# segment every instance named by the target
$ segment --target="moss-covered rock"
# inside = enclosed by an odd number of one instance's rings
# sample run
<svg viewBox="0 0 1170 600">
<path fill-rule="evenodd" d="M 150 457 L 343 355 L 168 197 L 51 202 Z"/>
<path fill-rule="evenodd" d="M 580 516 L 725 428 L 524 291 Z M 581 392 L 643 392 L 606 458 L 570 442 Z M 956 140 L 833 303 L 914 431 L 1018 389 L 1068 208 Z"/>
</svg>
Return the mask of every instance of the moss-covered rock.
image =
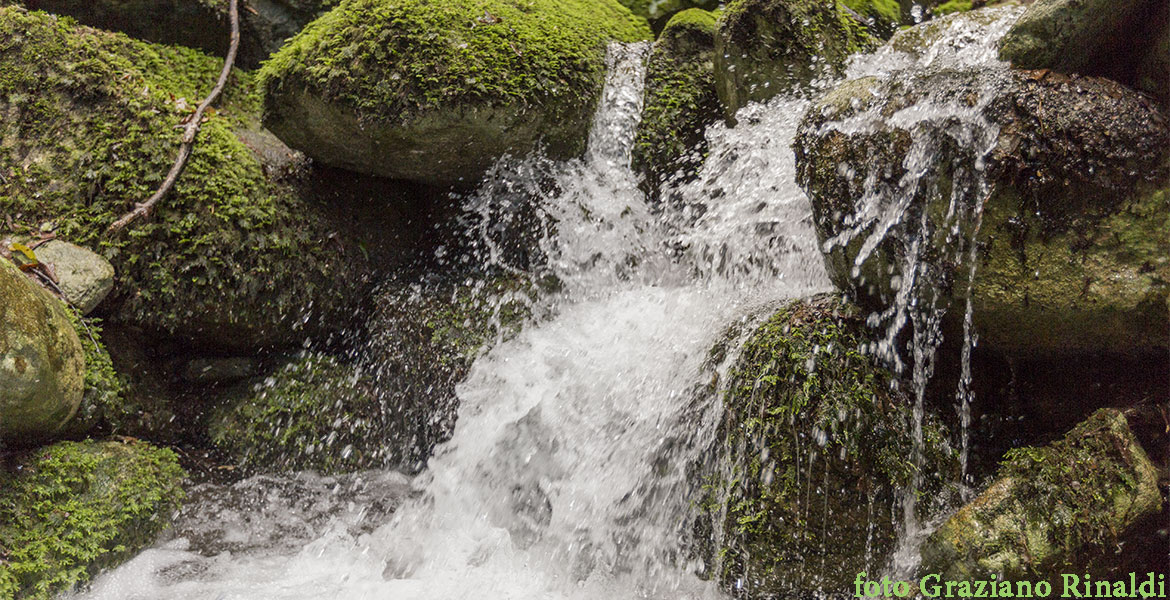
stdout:
<svg viewBox="0 0 1170 600">
<path fill-rule="evenodd" d="M 593 110 L 604 82 L 606 46 L 612 41 L 636 41 L 650 37 L 646 23 L 613 0 L 345 0 L 336 8 L 312 23 L 267 63 L 260 72 L 265 90 L 265 124 L 289 145 L 326 164 L 375 175 L 443 184 L 458 182 L 472 183 L 504 153 L 523 154 L 541 142 L 552 157 L 572 156 L 584 149 Z"/>
<path fill-rule="evenodd" d="M 46 439 L 61 431 L 75 413 L 82 399 L 85 376 L 85 365 L 82 346 L 71 324 L 65 305 L 32 282 L 8 259 L 0 255 L 0 444 L 25 444 Z"/>
<path fill-rule="evenodd" d="M 730 371 L 724 399 L 726 413 L 720 431 L 724 439 L 704 507 L 715 521 L 715 547 L 707 562 L 715 565 L 715 577 L 738 593 L 752 598 L 799 597 L 816 592 L 839 592 L 850 588 L 857 573 L 882 562 L 895 545 L 900 494 L 920 475 L 919 496 L 937 501 L 958 474 L 958 461 L 940 424 L 928 416 L 924 423 L 923 468 L 914 467 L 913 402 L 892 386 L 892 376 L 858 349 L 865 339 L 864 320 L 834 297 L 821 296 L 785 305 L 753 333 Z M 923 516 L 936 507 L 924 500 L 918 504 Z"/>
<path fill-rule="evenodd" d="M 22 0 L 12 0 L 33 9 L 69 16 L 88 26 L 125 33 L 133 37 L 155 43 L 183 45 L 221 56 L 226 55 L 230 36 L 230 23 L 228 13 L 228 0 Z M 240 16 L 241 41 L 237 61 L 242 68 L 254 68 L 321 13 L 337 4 L 337 0 L 266 0 L 258 2 L 241 2 Z"/>
<path fill-rule="evenodd" d="M 701 165 L 706 152 L 705 129 L 720 117 L 720 106 L 714 84 L 714 38 L 716 15 L 700 9 L 690 9 L 676 14 L 669 22 L 655 43 L 648 60 L 643 114 L 636 133 L 633 150 L 633 168 L 644 176 L 647 190 L 653 194 L 677 173 L 687 178 Z"/>
<path fill-rule="evenodd" d="M 310 354 L 294 359 L 279 367 L 268 377 L 225 403 L 210 418 L 208 431 L 212 442 L 247 473 L 289 471 L 309 469 L 327 473 L 340 473 L 384 464 L 383 457 L 388 458 L 386 409 L 374 395 L 368 380 L 360 370 L 325 355 Z"/>
<path fill-rule="evenodd" d="M 103 313 L 110 324 L 131 325 L 155 335 L 164 333 L 213 347 L 251 347 L 297 341 L 310 331 L 334 324 L 334 318 L 359 295 L 368 264 L 357 248 L 336 237 L 321 208 L 298 197 L 288 186 L 267 180 L 259 160 L 233 132 L 254 124 L 260 108 L 250 74 L 234 71 L 219 110 L 204 123 L 191 158 L 176 187 L 150 218 L 113 237 L 103 234 L 110 223 L 153 192 L 173 162 L 182 132 L 175 128 L 216 78 L 222 62 L 193 50 L 144 44 L 121 35 L 75 26 L 70 21 L 16 8 L 0 8 L 0 131 L 0 211 L 13 217 L 19 231 L 50 231 L 101 252 L 116 267 L 116 288 L 103 304 Z"/>
<path fill-rule="evenodd" d="M 1115 409 L 1101 409 L 1058 441 L 1043 447 L 1019 448 L 1008 453 L 994 482 L 974 500 L 963 507 L 928 538 L 922 549 L 923 573 L 940 573 L 942 581 L 984 578 L 993 573 L 1004 579 L 1051 579 L 1062 573 L 1101 573 L 1117 555 L 1117 542 L 1137 523 L 1160 512 L 1162 500 L 1158 485 L 1158 471 L 1135 439 L 1123 414 Z"/>
<path fill-rule="evenodd" d="M 871 31 L 878 37 L 887 38 L 895 32 L 902 20 L 901 10 L 898 0 L 842 0 L 843 4 L 863 18 Z"/>
<path fill-rule="evenodd" d="M 1103 76 L 1132 85 L 1159 96 L 1170 107 L 1170 59 L 1165 55 L 1170 43 L 1170 6 L 1162 0 L 1035 0 L 1001 41 L 1000 57 L 1019 68 L 1032 69 L 1050 69 L 1061 72 Z"/>
<path fill-rule="evenodd" d="M 957 215 L 982 207 L 981 223 L 974 238 L 977 262 L 973 287 L 974 321 L 982 346 L 1021 358 L 1105 352 L 1134 356 L 1170 348 L 1170 235 L 1170 129 L 1166 118 L 1144 96 L 1114 82 L 1095 78 L 990 69 L 907 75 L 886 83 L 872 78 L 848 82 L 827 95 L 808 111 L 796 142 L 798 180 L 811 197 L 818 237 L 823 243 L 841 234 L 860 211 L 890 205 L 894 194 L 914 194 L 868 260 L 854 274 L 854 263 L 872 227 L 846 244 L 835 244 L 825 257 L 832 279 L 842 289 L 851 291 L 871 307 L 887 307 L 896 301 L 893 288 L 925 216 L 928 232 L 918 248 L 942 306 L 952 305 L 950 326 L 957 331 L 968 289 L 969 254 L 955 256 L 953 249 L 976 230 L 970 217 L 959 224 L 958 239 L 946 221 L 952 201 Z M 917 103 L 969 107 L 990 125 L 972 125 L 994 135 L 977 145 L 952 132 L 966 130 L 956 116 L 925 121 L 910 127 L 884 121 L 888 116 Z M 915 144 L 930 143 L 929 164 L 914 188 L 905 188 L 906 160 Z M 831 123 L 848 118 L 877 121 L 873 127 L 837 129 Z M 987 157 L 976 156 L 982 143 L 991 148 Z M 979 193 L 981 179 L 989 187 Z"/>
<path fill-rule="evenodd" d="M 68 426 L 69 431 L 76 434 L 91 433 L 133 435 L 145 435 L 148 430 L 135 424 L 138 413 L 134 406 L 126 402 L 127 384 L 115 369 L 111 358 L 102 339 L 101 320 L 80 317 L 70 312 L 70 319 L 83 347 L 85 364 L 83 397 L 75 416 Z"/>
<path fill-rule="evenodd" d="M 874 39 L 844 5 L 835 0 L 732 0 L 721 14 L 715 41 L 715 75 L 717 91 L 729 120 L 742 107 L 753 101 L 763 101 L 824 75 L 840 75 L 849 55 L 872 47 Z"/>
<path fill-rule="evenodd" d="M 183 494 L 180 484 L 185 475 L 172 451 L 140 443 L 88 442 L 63 442 L 33 451 L 0 473 L 0 547 L 5 551 L 0 558 L 0 597 L 27 600 L 45 600 L 88 580 L 100 570 L 114 566 L 150 544 L 167 525 Z"/>
<path fill-rule="evenodd" d="M 618 0 L 620 4 L 626 7 L 635 15 L 646 19 L 650 24 L 653 30 L 660 33 L 676 14 L 695 8 L 707 11 L 715 11 L 721 3 L 719 0 Z"/>
</svg>

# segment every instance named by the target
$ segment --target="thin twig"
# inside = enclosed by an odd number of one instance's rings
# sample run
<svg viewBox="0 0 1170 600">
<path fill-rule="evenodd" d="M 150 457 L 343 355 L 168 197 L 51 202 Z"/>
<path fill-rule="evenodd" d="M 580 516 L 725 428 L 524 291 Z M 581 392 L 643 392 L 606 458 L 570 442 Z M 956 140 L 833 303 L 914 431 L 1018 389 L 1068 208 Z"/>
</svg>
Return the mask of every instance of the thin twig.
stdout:
<svg viewBox="0 0 1170 600">
<path fill-rule="evenodd" d="M 199 105 L 191 118 L 186 125 L 177 158 L 161 186 L 148 200 L 136 204 L 134 209 L 109 226 L 106 234 L 115 234 L 139 218 L 148 217 L 156 204 L 170 192 L 184 168 L 192 152 L 195 139 L 200 128 L 204 113 L 219 96 L 226 85 L 237 54 L 240 38 L 238 8 L 238 0 L 230 0 L 231 39 L 229 49 L 216 85 L 209 94 Z"/>
</svg>

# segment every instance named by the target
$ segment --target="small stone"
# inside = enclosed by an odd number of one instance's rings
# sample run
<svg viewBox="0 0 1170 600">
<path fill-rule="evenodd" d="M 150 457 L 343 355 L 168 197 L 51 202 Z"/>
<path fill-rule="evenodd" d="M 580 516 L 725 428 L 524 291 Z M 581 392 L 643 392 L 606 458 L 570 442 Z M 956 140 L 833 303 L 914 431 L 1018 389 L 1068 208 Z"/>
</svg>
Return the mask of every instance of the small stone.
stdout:
<svg viewBox="0 0 1170 600">
<path fill-rule="evenodd" d="M 35 251 L 39 260 L 51 266 L 59 287 L 67 300 L 83 314 L 89 314 L 103 301 L 113 288 L 115 272 L 113 266 L 103 257 L 83 247 L 60 240 L 53 240 L 37 247 Z"/>
</svg>

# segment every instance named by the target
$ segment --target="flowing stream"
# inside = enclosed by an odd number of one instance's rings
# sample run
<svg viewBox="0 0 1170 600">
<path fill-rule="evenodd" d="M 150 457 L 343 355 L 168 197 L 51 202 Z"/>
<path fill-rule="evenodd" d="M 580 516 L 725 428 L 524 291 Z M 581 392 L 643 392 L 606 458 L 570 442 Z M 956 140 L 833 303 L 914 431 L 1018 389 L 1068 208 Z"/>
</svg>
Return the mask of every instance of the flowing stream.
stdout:
<svg viewBox="0 0 1170 600">
<path fill-rule="evenodd" d="M 169 538 L 99 579 L 78 597 L 94 600 L 396 599 L 721 598 L 724 593 L 694 574 L 703 568 L 686 551 L 697 486 L 687 471 L 714 441 L 722 404 L 698 391 L 735 358 L 712 364 L 709 351 L 738 324 L 751 324 L 784 300 L 829 290 L 806 196 L 795 183 L 792 141 L 808 100 L 784 97 L 743 109 L 733 130 L 717 124 L 709 129 L 710 154 L 696 180 L 675 185 L 669 208 L 647 205 L 629 167 L 630 148 L 640 111 L 647 44 L 611 48 L 610 70 L 585 159 L 556 163 L 535 156 L 503 159 L 468 203 L 470 212 L 490 215 L 493 203 L 508 194 L 529 199 L 552 227 L 539 243 L 548 272 L 562 282 L 559 292 L 535 300 L 540 308 L 520 332 L 481 355 L 457 390 L 460 406 L 454 437 L 438 448 L 424 471 L 414 478 L 386 470 L 332 477 L 309 474 L 254 477 L 231 486 L 205 484 L 195 489 Z M 926 66 L 927 61 L 987 61 L 988 31 L 955 31 L 943 37 L 929 58 L 879 53 L 855 58 L 849 75 L 896 76 L 899 69 Z M 502 252 L 485 237 L 488 258 L 502 263 Z"/>
</svg>

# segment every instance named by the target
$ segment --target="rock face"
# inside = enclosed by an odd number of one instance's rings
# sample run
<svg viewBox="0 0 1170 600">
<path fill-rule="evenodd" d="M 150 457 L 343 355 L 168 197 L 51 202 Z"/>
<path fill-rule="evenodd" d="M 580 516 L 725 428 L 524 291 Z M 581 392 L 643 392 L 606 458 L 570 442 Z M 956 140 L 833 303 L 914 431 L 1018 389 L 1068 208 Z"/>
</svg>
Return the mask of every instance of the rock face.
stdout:
<svg viewBox="0 0 1170 600">
<path fill-rule="evenodd" d="M 720 107 L 714 84 L 714 49 L 715 15 L 699 9 L 689 9 L 674 16 L 659 36 L 648 59 L 643 114 L 635 137 L 632 166 L 645 177 L 646 188 L 653 193 L 664 183 L 680 172 L 685 178 L 701 165 L 706 151 L 705 130 L 720 115 Z"/>
<path fill-rule="evenodd" d="M 9 260 L 0 258 L 0 442 L 19 445 L 42 440 L 59 432 L 74 414 L 82 400 L 85 365 L 82 346 L 63 304 L 28 280 Z"/>
<path fill-rule="evenodd" d="M 312 332 L 343 325 L 350 306 L 360 296 L 370 264 L 357 247 L 335 233 L 343 229 L 325 216 L 325 208 L 300 198 L 290 186 L 266 178 L 260 162 L 232 131 L 253 126 L 259 115 L 259 101 L 249 73 L 235 72 L 217 112 L 203 126 L 191 158 L 176 187 L 151 218 L 116 236 L 105 236 L 105 228 L 139 200 L 149 197 L 173 162 L 182 132 L 175 128 L 218 74 L 221 62 L 190 49 L 150 45 L 116 34 L 70 25 L 51 16 L 10 7 L 0 9 L 0 114 L 0 211 L 13 216 L 18 232 L 51 230 L 78 244 L 99 248 L 116 269 L 116 289 L 101 305 L 107 323 L 137 327 L 155 337 L 173 336 L 205 347 L 227 349 L 296 343 Z M 386 229 L 381 240 L 392 247 L 395 230 Z"/>
<path fill-rule="evenodd" d="M 1022 448 L 1009 452 L 996 479 L 982 494 L 962 508 L 929 538 L 922 549 L 923 573 L 940 573 L 942 581 L 976 579 L 995 573 L 1002 579 L 1026 579 L 1030 577 L 1055 577 L 1060 573 L 1098 572 L 1117 556 L 1118 540 L 1135 524 L 1160 512 L 1161 504 L 1157 470 L 1135 439 L 1123 414 L 1114 409 L 1102 409 L 1053 444 L 1040 448 Z"/>
<path fill-rule="evenodd" d="M 728 119 L 749 102 L 766 100 L 820 76 L 840 74 L 848 57 L 853 53 L 869 48 L 875 40 L 861 23 L 838 1 L 806 0 L 733 0 L 721 15 L 715 42 L 715 74 L 717 90 Z"/>
<path fill-rule="evenodd" d="M 221 56 L 226 55 L 230 34 L 228 0 L 23 0 L 29 8 L 73 17 L 83 24 L 104 29 L 123 32 L 133 37 L 161 44 L 175 44 L 195 48 Z M 237 64 L 245 68 L 254 68 L 321 13 L 336 4 L 338 0 L 258 0 L 240 4 L 241 40 Z"/>
<path fill-rule="evenodd" d="M 440 184 L 473 183 L 501 154 L 523 154 L 541 142 L 551 157 L 571 156 L 583 152 L 593 111 L 604 81 L 606 45 L 611 41 L 636 41 L 650 37 L 645 23 L 613 0 L 438 0 L 345 0 L 298 35 L 260 71 L 265 91 L 265 125 L 283 140 L 324 164 L 376 175 Z"/>
<path fill-rule="evenodd" d="M 908 75 L 891 84 L 869 79 L 845 82 L 808 111 L 796 143 L 798 180 L 811 197 L 819 240 L 836 240 L 825 258 L 834 282 L 874 307 L 892 306 L 916 239 L 922 277 L 928 277 L 952 317 L 961 318 L 971 264 L 968 251 L 953 251 L 973 236 L 977 261 L 972 291 L 975 326 L 982 344 L 1009 355 L 1039 357 L 1104 351 L 1136 356 L 1170 347 L 1170 236 L 1170 128 L 1165 117 L 1141 95 L 1107 79 L 991 69 Z M 928 117 L 910 124 L 888 120 L 890 115 L 917 104 Z M 906 162 L 917 155 L 922 176 L 907 177 Z M 874 252 L 855 271 L 855 263 L 863 250 Z M 947 223 L 948 209 L 968 217 Z M 977 208 L 982 208 L 981 224 L 975 228 Z M 967 191 L 953 198 L 954 189 Z"/>
<path fill-rule="evenodd" d="M 101 256 L 85 248 L 59 240 L 52 240 L 36 248 L 36 256 L 41 262 L 51 265 L 59 287 L 65 298 L 83 314 L 90 314 L 113 289 L 115 272 L 111 264 Z"/>
<path fill-rule="evenodd" d="M 895 514 L 900 514 L 898 492 L 914 479 L 912 401 L 903 393 L 890 391 L 891 375 L 857 350 L 864 339 L 863 318 L 828 295 L 804 301 L 794 301 L 777 312 L 747 340 L 726 384 L 722 447 L 704 507 L 716 522 L 714 539 L 722 543 L 704 558 L 718 569 L 713 575 L 742 596 L 754 598 L 791 597 L 848 589 L 857 573 L 883 561 L 896 542 Z M 929 416 L 924 423 L 924 465 L 920 489 L 924 498 L 936 498 L 958 474 L 958 461 L 940 425 Z M 918 506 L 924 514 L 933 507 Z"/>
<path fill-rule="evenodd" d="M 1162 0 L 1036 0 L 1001 41 L 1000 57 L 1021 69 L 1050 69 L 1060 72 L 1103 76 L 1128 84 L 1158 96 L 1165 106 L 1170 106 L 1170 6 Z"/>
<path fill-rule="evenodd" d="M 0 598 L 47 600 L 89 579 L 101 570 L 117 565 L 153 542 L 158 533 L 168 525 L 169 519 L 184 496 L 180 484 L 185 475 L 172 450 L 155 448 L 143 443 L 87 442 L 63 442 L 36 450 L 22 460 L 17 470 L 0 472 L 0 545 L 5 551 L 4 561 L 0 561 Z"/>
</svg>

